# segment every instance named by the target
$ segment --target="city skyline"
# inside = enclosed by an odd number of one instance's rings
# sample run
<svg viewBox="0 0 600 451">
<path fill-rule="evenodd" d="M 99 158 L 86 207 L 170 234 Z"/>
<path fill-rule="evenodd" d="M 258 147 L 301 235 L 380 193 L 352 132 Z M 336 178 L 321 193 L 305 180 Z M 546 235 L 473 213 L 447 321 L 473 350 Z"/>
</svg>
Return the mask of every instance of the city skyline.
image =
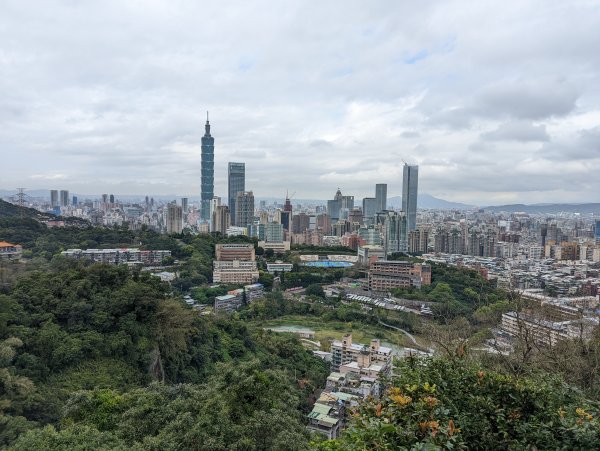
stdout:
<svg viewBox="0 0 600 451">
<path fill-rule="evenodd" d="M 264 3 L 237 4 L 237 15 L 229 16 L 216 6 L 173 5 L 159 1 L 140 8 L 113 2 L 79 8 L 74 4 L 59 2 L 32 10 L 24 4 L 7 3 L 0 7 L 0 42 L 11 43 L 0 62 L 0 88 L 4 101 L 0 111 L 0 144 L 5 165 L 12 170 L 3 177 L 1 189 L 23 186 L 33 189 L 62 186 L 72 192 L 116 192 L 142 195 L 147 193 L 191 195 L 199 191 L 202 120 L 205 110 L 210 109 L 218 139 L 215 161 L 215 193 L 226 193 L 227 161 L 245 161 L 252 169 L 246 180 L 258 198 L 295 190 L 307 198 L 328 199 L 332 187 L 343 186 L 358 198 L 368 195 L 374 183 L 387 183 L 392 194 L 402 178 L 402 159 L 421 167 L 420 191 L 448 200 L 481 205 L 552 202 L 594 202 L 600 189 L 600 182 L 595 175 L 600 164 L 599 56 L 593 44 L 600 39 L 599 13 L 592 3 L 509 2 L 504 4 L 452 2 L 426 4 L 416 8 L 387 1 L 366 10 L 335 4 L 321 5 L 317 15 L 309 5 L 275 6 Z M 211 23 L 197 28 L 198 17 L 211 16 Z M 135 27 L 123 27 L 121 23 L 135 16 Z M 335 27 L 324 26 L 335 16 Z"/>
</svg>

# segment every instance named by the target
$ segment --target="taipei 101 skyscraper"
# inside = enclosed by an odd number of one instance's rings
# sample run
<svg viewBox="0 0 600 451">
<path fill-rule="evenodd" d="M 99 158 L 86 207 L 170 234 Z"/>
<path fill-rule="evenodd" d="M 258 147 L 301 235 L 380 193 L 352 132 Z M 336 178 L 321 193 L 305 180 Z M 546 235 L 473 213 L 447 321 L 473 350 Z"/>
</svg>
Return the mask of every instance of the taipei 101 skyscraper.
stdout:
<svg viewBox="0 0 600 451">
<path fill-rule="evenodd" d="M 205 126 L 205 133 L 201 140 L 201 219 L 210 221 L 210 203 L 214 196 L 214 139 L 210 133 L 210 126 L 207 110 L 207 120 Z"/>
</svg>

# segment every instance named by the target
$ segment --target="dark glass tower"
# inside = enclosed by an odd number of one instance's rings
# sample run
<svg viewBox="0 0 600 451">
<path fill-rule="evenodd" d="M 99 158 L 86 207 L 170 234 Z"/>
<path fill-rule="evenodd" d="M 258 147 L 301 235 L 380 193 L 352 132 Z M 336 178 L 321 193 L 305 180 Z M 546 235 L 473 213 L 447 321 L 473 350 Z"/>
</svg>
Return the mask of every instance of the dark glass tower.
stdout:
<svg viewBox="0 0 600 451">
<path fill-rule="evenodd" d="M 387 209 L 387 184 L 376 184 L 375 190 L 376 194 L 375 196 L 377 204 L 376 208 L 376 212 L 380 212 Z"/>
<path fill-rule="evenodd" d="M 206 220 L 210 220 L 210 203 L 214 196 L 214 139 L 210 133 L 210 126 L 207 111 L 207 120 L 205 126 L 205 134 L 202 138 L 201 153 L 201 219 Z"/>
<path fill-rule="evenodd" d="M 407 231 L 416 230 L 416 216 L 417 206 L 418 184 L 418 165 L 409 165 L 405 163 L 403 170 L 403 179 L 402 202 L 402 210 L 406 213 L 407 219 Z"/>
<path fill-rule="evenodd" d="M 237 225 L 237 213 L 236 206 L 237 194 L 240 192 L 245 192 L 245 163 L 233 162 L 229 162 L 228 167 L 228 203 L 231 216 L 232 225 Z M 246 226 L 246 224 L 242 224 L 241 226 Z"/>
</svg>

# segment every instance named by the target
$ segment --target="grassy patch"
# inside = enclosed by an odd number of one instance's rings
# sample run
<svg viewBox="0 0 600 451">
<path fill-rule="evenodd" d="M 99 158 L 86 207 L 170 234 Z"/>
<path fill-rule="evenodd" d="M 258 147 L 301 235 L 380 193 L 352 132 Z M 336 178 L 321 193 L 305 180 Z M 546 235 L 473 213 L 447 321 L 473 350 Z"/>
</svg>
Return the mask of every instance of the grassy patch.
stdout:
<svg viewBox="0 0 600 451">
<path fill-rule="evenodd" d="M 378 338 L 393 345 L 403 347 L 415 347 L 405 335 L 397 331 L 392 330 L 379 325 L 371 325 L 354 322 L 325 321 L 300 315 L 290 315 L 271 320 L 259 321 L 253 322 L 257 327 L 265 327 L 294 326 L 309 329 L 315 331 L 316 340 L 321 342 L 322 349 L 328 350 L 330 341 L 335 340 L 340 340 L 346 333 L 352 333 L 354 342 L 368 344 L 372 338 Z M 420 337 L 416 337 L 420 344 L 423 342 Z"/>
</svg>

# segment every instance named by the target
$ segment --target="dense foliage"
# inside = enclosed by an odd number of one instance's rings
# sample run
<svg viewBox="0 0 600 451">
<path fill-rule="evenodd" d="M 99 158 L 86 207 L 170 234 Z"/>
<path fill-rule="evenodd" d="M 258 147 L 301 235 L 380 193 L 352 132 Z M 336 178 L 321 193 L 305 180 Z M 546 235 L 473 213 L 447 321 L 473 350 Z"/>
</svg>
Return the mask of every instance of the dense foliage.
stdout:
<svg viewBox="0 0 600 451">
<path fill-rule="evenodd" d="M 515 449 L 598 449 L 600 445 L 600 406 L 585 399 L 580 393 L 552 377 L 518 378 L 484 370 L 478 365 L 456 360 L 427 360 L 407 359 L 394 371 L 398 375 L 382 398 L 364 403 L 355 414 L 351 426 L 341 440 L 322 444 L 321 449 L 331 450 L 398 449 Z"/>
<path fill-rule="evenodd" d="M 466 317 L 475 321 L 486 322 L 490 319 L 497 319 L 501 313 L 505 312 L 511 307 L 507 302 L 507 293 L 498 289 L 478 272 L 467 268 L 435 263 L 430 263 L 432 267 L 432 284 L 418 288 L 398 288 L 393 290 L 394 295 L 403 298 L 432 303 L 431 308 L 439 319 L 444 320 L 460 317 Z"/>
<path fill-rule="evenodd" d="M 220 365 L 215 375 L 200 385 L 180 384 L 171 386 L 156 383 L 124 393 L 111 390 L 82 391 L 74 393 L 66 405 L 63 421 L 67 426 L 57 431 L 54 427 L 29 432 L 16 442 L 13 449 L 22 450 L 58 448 L 58 444 L 70 449 L 74 446 L 91 445 L 97 437 L 99 445 L 112 449 L 156 450 L 177 449 L 220 450 L 256 450 L 279 449 L 299 450 L 308 448 L 307 433 L 301 422 L 298 390 L 290 386 L 285 372 L 270 369 L 264 370 L 256 360 L 236 365 Z"/>
<path fill-rule="evenodd" d="M 347 274 L 346 270 L 299 267 L 295 251 L 340 252 L 344 249 L 296 249 L 284 257 L 294 263 L 294 272 L 278 274 L 282 288 L 306 286 L 306 296 L 301 299 L 273 292 L 229 317 L 202 317 L 176 298 L 184 291 L 205 304 L 232 287 L 210 285 L 215 243 L 229 242 L 258 243 L 252 238 L 185 234 L 165 236 L 144 228 L 133 232 L 126 227 L 104 228 L 74 222 L 63 228 L 48 228 L 34 210 L 20 217 L 4 214 L 0 203 L 0 239 L 23 244 L 27 263 L 0 262 L 0 447 L 20 450 L 43 449 L 194 449 L 221 450 L 308 449 L 309 439 L 302 417 L 308 412 L 316 389 L 323 386 L 328 366 L 307 352 L 294 337 L 262 330 L 261 321 L 288 315 L 302 315 L 326 322 L 377 324 L 381 321 L 420 333 L 425 327 L 415 315 L 362 306 L 339 298 L 325 298 L 321 284 L 330 283 Z M 438 322 L 424 321 L 434 332 L 429 339 L 451 358 L 421 361 L 410 359 L 400 363 L 393 380 L 381 400 L 367 400 L 356 412 L 351 427 L 341 440 L 315 444 L 322 449 L 600 449 L 599 411 L 598 364 L 600 360 L 600 332 L 588 342 L 564 342 L 551 350 L 526 347 L 508 356 L 473 355 L 465 345 L 477 331 L 496 324 L 501 314 L 513 306 L 513 301 L 475 271 L 433 263 L 433 284 L 419 289 L 397 289 L 394 295 L 430 304 Z M 170 287 L 144 271 L 70 261 L 56 255 L 70 247 L 97 248 L 118 246 L 171 250 L 180 276 Z M 270 288 L 274 277 L 263 270 L 260 279 Z M 580 388 L 582 392 L 564 384 L 564 380 Z"/>
<path fill-rule="evenodd" d="M 18 205 L 10 203 L 0 199 L 0 218 L 30 218 L 40 220 L 45 220 L 56 219 L 55 215 L 48 213 L 43 213 L 33 208 L 23 207 L 19 207 Z"/>
<path fill-rule="evenodd" d="M 150 398 L 173 384 L 225 384 L 213 378 L 218 374 L 224 377 L 232 371 L 246 371 L 235 376 L 242 379 L 254 375 L 259 379 L 278 379 L 277 391 L 264 389 L 268 393 L 289 392 L 293 399 L 290 409 L 297 413 L 298 405 L 306 412 L 309 393 L 322 384 L 327 371 L 325 364 L 303 349 L 296 339 L 249 328 L 236 318 L 224 319 L 202 317 L 179 301 L 170 299 L 168 286 L 149 274 L 122 267 L 90 265 L 69 261 L 56 261 L 53 270 L 29 273 L 20 278 L 7 295 L 0 295 L 0 426 L 0 444 L 9 444 L 26 429 L 35 429 L 25 440 L 75 440 L 85 428 L 94 427 L 98 429 L 89 437 L 102 436 L 109 429 L 87 420 L 64 430 L 36 429 L 44 425 L 71 424 L 69 417 L 63 417 L 65 406 L 73 403 L 72 396 L 80 390 L 107 391 L 125 397 L 133 390 L 141 400 L 148 384 L 156 380 L 165 386 L 149 388 L 146 395 Z M 189 404 L 197 404 L 196 396 L 204 389 L 191 385 Z M 299 430 L 302 419 L 295 415 L 288 431 Z M 217 399 L 218 390 L 212 390 L 215 404 L 226 401 Z M 223 442 L 226 448 L 236 439 L 230 437 Z M 272 428 L 273 434 L 264 440 L 275 440 L 276 430 Z M 252 363 L 235 369 L 244 360 Z M 223 397 L 232 393 L 222 389 Z M 275 399 L 264 401 L 274 405 Z"/>
<path fill-rule="evenodd" d="M 107 228 L 108 227 L 92 226 L 87 223 L 69 223 L 64 227 L 49 227 L 33 218 L 8 217 L 0 218 L 0 239 L 22 245 L 25 257 L 42 257 L 50 259 L 61 251 L 71 248 L 83 248 L 140 247 L 144 249 L 162 249 L 171 250 L 177 257 L 179 249 L 177 241 L 172 237 L 161 235 L 146 228 L 133 232 L 126 226 Z"/>
</svg>

